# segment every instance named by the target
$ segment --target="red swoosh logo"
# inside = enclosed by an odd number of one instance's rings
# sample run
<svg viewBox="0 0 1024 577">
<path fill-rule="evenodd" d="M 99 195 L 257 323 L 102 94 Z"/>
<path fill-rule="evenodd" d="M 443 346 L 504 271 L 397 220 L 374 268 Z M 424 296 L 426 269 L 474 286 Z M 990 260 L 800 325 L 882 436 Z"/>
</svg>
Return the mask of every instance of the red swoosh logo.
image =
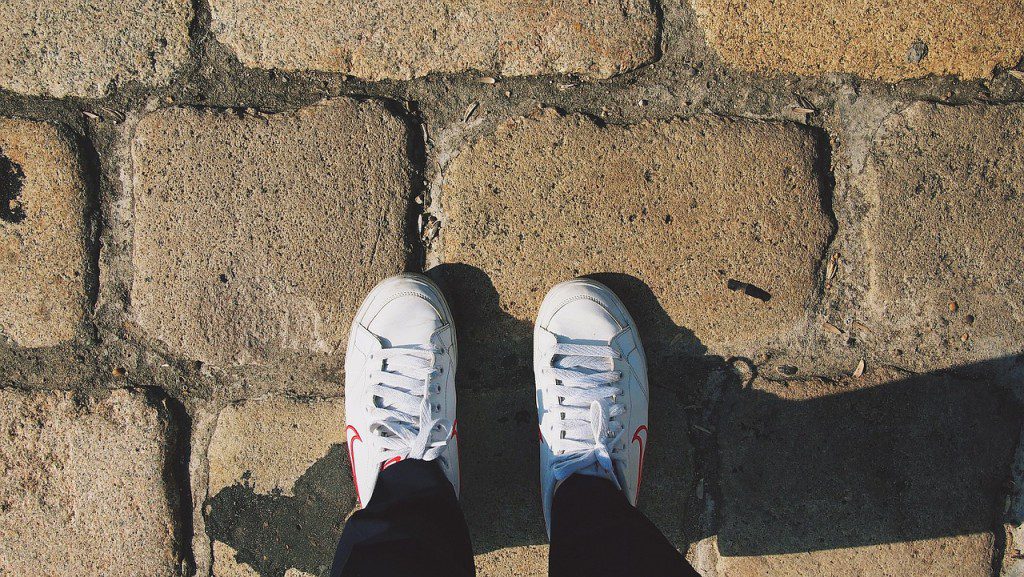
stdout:
<svg viewBox="0 0 1024 577">
<path fill-rule="evenodd" d="M 458 472 L 459 480 L 461 486 L 461 460 L 460 445 L 458 435 L 458 427 L 457 429 L 458 422 L 456 418 L 453 422 L 453 426 L 451 436 L 456 442 L 456 453 L 459 461 Z"/>
<path fill-rule="evenodd" d="M 358 481 L 356 477 L 356 471 L 355 467 L 353 447 L 356 440 L 362 442 L 361 436 L 353 426 L 350 425 L 346 427 L 346 432 L 348 435 L 348 442 L 350 465 L 351 472 L 357 495 L 357 500 L 359 504 L 362 508 L 362 503 L 359 488 Z M 351 434 L 347 433 L 351 430 Z"/>
<path fill-rule="evenodd" d="M 636 430 L 632 438 L 632 442 L 639 442 L 640 454 L 636 498 L 638 499 L 640 487 L 642 480 L 642 475 L 645 452 L 645 439 L 647 436 L 648 429 L 647 425 L 641 425 Z M 645 433 L 643 437 L 639 436 L 641 431 Z"/>
</svg>

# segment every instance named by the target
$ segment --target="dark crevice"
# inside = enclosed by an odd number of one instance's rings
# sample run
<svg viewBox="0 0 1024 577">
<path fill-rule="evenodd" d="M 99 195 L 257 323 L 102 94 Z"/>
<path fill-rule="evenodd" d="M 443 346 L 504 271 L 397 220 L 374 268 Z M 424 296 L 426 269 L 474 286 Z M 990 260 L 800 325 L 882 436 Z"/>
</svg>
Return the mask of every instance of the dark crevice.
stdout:
<svg viewBox="0 0 1024 577">
<path fill-rule="evenodd" d="M 167 394 L 163 389 L 155 387 L 145 387 L 145 393 L 152 404 L 163 409 L 168 423 L 168 433 L 163 474 L 166 494 L 173 521 L 173 538 L 182 577 L 194 576 L 197 570 L 192 545 L 194 535 L 193 512 L 193 502 L 191 490 L 190 463 L 193 424 L 192 419 L 183 403 Z"/>
<path fill-rule="evenodd" d="M 425 209 L 429 204 L 429 193 L 426 176 L 427 146 L 424 128 L 425 123 L 416 101 L 407 101 L 408 108 L 395 100 L 380 98 L 373 98 L 376 102 L 381 102 L 386 109 L 405 123 L 407 134 L 406 153 L 409 163 L 410 195 L 406 217 L 406 232 L 409 255 L 406 265 L 406 271 L 422 271 L 426 263 L 428 239 L 424 239 L 420 225 Z"/>
<path fill-rule="evenodd" d="M 90 312 L 94 309 L 99 297 L 99 280 L 101 237 L 103 226 L 103 217 L 100 199 L 101 191 L 101 165 L 99 155 L 89 138 L 79 136 L 76 143 L 82 168 L 82 175 L 86 186 L 84 222 L 85 226 L 85 240 L 84 286 Z"/>
<path fill-rule="evenodd" d="M 833 251 L 833 247 L 839 231 L 839 226 L 834 207 L 834 198 L 836 186 L 836 180 L 832 162 L 833 152 L 829 135 L 823 128 L 809 128 L 815 143 L 815 152 L 814 171 L 817 178 L 820 194 L 820 205 L 830 224 L 830 230 L 823 251 L 817 261 L 815 269 L 815 275 L 819 280 L 818 293 L 823 300 L 826 281 L 825 277 L 824 264 Z"/>
<path fill-rule="evenodd" d="M 0 220 L 14 224 L 18 224 L 25 220 L 25 213 L 20 199 L 24 180 L 24 174 L 21 167 L 6 156 L 0 151 Z"/>
</svg>

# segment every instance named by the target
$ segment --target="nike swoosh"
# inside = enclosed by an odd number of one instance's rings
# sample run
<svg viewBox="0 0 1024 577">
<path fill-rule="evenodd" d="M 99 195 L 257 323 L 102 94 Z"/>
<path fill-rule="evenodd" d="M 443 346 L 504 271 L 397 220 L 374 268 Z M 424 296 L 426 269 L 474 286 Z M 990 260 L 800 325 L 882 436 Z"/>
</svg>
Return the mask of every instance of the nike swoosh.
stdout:
<svg viewBox="0 0 1024 577">
<path fill-rule="evenodd" d="M 356 440 L 362 442 L 361 436 L 353 426 L 346 426 L 346 434 L 350 429 L 353 434 L 349 436 L 348 442 L 350 465 L 351 473 L 355 487 L 360 508 L 362 508 L 362 504 L 356 472 L 353 448 Z"/>
<path fill-rule="evenodd" d="M 639 442 L 640 453 L 636 498 L 638 501 L 640 486 L 641 487 L 643 467 L 645 452 L 645 441 L 648 431 L 647 425 L 641 425 L 636 430 L 632 438 L 632 442 Z M 640 436 L 641 429 L 644 433 L 644 437 Z"/>
</svg>

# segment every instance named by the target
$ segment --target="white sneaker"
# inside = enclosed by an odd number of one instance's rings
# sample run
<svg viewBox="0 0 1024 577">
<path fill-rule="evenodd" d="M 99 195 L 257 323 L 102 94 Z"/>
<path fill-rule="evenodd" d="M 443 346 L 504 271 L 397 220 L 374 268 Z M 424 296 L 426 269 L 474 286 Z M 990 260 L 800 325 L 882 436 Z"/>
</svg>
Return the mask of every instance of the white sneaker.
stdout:
<svg viewBox="0 0 1024 577">
<path fill-rule="evenodd" d="M 439 288 L 424 275 L 402 274 L 384 280 L 371 291 L 356 314 L 351 330 L 345 363 L 346 430 L 352 474 L 360 504 L 365 507 L 372 495 L 379 473 L 385 468 L 404 459 L 437 460 L 459 496 L 460 481 L 454 377 L 457 357 L 456 338 L 449 308 Z"/>
<path fill-rule="evenodd" d="M 540 456 L 542 503 L 549 537 L 553 496 L 559 484 L 574 473 L 608 478 L 623 492 L 631 505 L 636 505 L 647 438 L 649 392 L 645 357 L 635 324 L 622 303 L 609 288 L 593 280 L 581 278 L 559 284 L 550 290 L 540 307 L 534 333 L 534 364 L 540 433 Z"/>
</svg>

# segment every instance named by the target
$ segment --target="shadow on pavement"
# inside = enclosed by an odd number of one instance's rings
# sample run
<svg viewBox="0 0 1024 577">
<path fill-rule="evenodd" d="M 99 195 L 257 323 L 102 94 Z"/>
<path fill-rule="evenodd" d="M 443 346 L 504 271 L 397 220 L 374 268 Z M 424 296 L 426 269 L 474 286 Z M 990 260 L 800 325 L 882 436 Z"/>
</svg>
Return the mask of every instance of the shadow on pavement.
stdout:
<svg viewBox="0 0 1024 577">
<path fill-rule="evenodd" d="M 593 275 L 615 290 L 638 321 L 648 356 L 651 390 L 650 445 L 639 506 L 681 550 L 694 540 L 717 533 L 721 555 L 740 556 L 803 552 L 988 532 L 1000 524 L 1021 418 L 1008 390 L 991 380 L 957 378 L 956 374 L 1002 374 L 1009 366 L 1023 372 L 1019 358 L 998 359 L 950 371 L 918 375 L 876 373 L 837 382 L 819 380 L 783 383 L 759 379 L 742 382 L 737 372 L 721 358 L 710 356 L 691 331 L 674 324 L 643 281 L 624 274 Z M 429 271 L 450 300 L 458 333 L 459 432 L 463 481 L 462 501 L 477 553 L 546 542 L 539 500 L 537 426 L 532 369 L 532 320 L 515 319 L 502 311 L 497 293 L 485 272 L 464 264 L 446 264 Z M 236 549 L 238 561 L 248 563 L 265 577 L 282 577 L 289 566 L 316 575 L 325 575 L 352 496 L 346 447 L 338 445 L 309 469 L 296 485 L 295 496 L 253 494 L 252 489 L 238 484 L 210 497 L 207 527 L 211 537 Z M 698 475 L 718 506 L 709 531 L 700 527 L 695 488 Z"/>
</svg>

